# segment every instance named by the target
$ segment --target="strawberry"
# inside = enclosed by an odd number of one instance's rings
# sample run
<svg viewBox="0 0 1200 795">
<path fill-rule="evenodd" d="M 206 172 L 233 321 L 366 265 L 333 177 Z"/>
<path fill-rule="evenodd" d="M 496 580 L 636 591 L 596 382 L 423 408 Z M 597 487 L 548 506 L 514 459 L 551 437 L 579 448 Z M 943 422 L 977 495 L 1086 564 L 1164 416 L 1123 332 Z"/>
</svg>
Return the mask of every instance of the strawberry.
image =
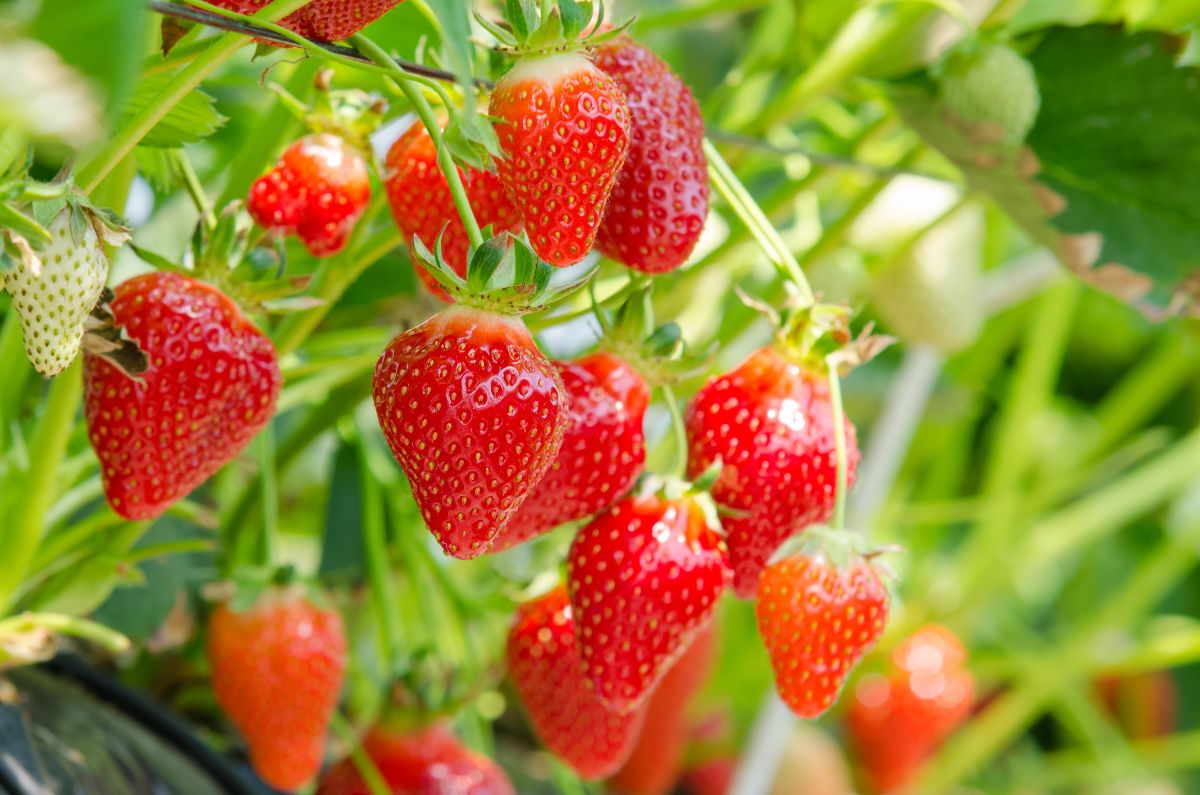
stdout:
<svg viewBox="0 0 1200 795">
<path fill-rule="evenodd" d="M 883 793 L 901 790 L 916 778 L 924 761 L 970 715 L 974 694 L 973 677 L 963 667 L 966 652 L 954 634 L 941 626 L 927 626 L 897 646 L 892 656 L 892 671 L 886 676 L 875 674 L 863 677 L 857 684 L 847 717 L 847 727 L 862 764 L 876 791 Z"/>
<path fill-rule="evenodd" d="M 650 391 L 642 377 L 620 358 L 609 353 L 596 353 L 573 363 L 555 363 L 569 398 L 568 423 L 562 446 L 550 469 L 503 532 L 496 539 L 494 548 L 498 550 L 510 548 L 563 523 L 591 515 L 609 506 L 627 492 L 642 471 L 645 459 L 643 421 Z"/>
<path fill-rule="evenodd" d="M 157 272 L 136 277 L 117 286 L 111 308 L 115 321 L 147 355 L 149 367 L 139 380 L 133 380 L 108 361 L 89 353 L 84 360 L 85 411 L 90 441 L 100 461 L 106 496 L 114 511 L 132 521 L 155 518 L 235 457 L 271 418 L 282 381 L 274 347 L 233 302 L 214 287 L 175 273 Z"/>
<path fill-rule="evenodd" d="M 941 85 L 941 95 L 944 103 L 961 121 L 977 127 L 989 137 L 1011 146 L 1021 143 L 1035 123 L 1041 99 L 1034 67 L 1010 46 L 990 42 L 974 53 L 956 53 L 948 59 Z"/>
<path fill-rule="evenodd" d="M 561 446 L 568 416 L 566 393 L 555 369 L 538 350 L 521 320 L 457 304 L 394 339 L 383 352 L 375 369 L 373 395 L 381 427 L 396 458 L 407 475 L 417 504 L 428 526 L 448 555 L 467 560 L 487 551 L 552 464 Z"/>
<path fill-rule="evenodd" d="M 14 308 L 21 326 L 27 356 L 38 372 L 47 377 L 53 377 L 67 368 L 79 353 L 88 317 L 100 299 L 108 274 L 109 264 L 104 242 L 123 242 L 127 235 L 120 233 L 114 236 L 92 212 L 75 207 L 63 209 L 47 227 L 52 241 L 35 256 L 40 262 L 40 271 L 32 262 L 22 261 L 12 268 L 2 271 L 2 285 L 12 294 Z"/>
<path fill-rule="evenodd" d="M 346 662 L 346 642 L 341 617 L 336 611 L 316 606 L 298 587 L 276 587 L 263 592 L 249 610 L 237 613 L 227 604 L 220 604 L 209 619 L 207 645 L 215 698 L 247 741 L 253 766 L 262 779 L 275 788 L 289 791 L 301 788 L 319 772 L 322 763 L 328 725 L 339 698 Z"/>
<path fill-rule="evenodd" d="M 393 795 L 513 795 L 515 791 L 503 770 L 491 760 L 466 748 L 458 739 L 443 727 L 435 725 L 417 731 L 399 732 L 377 725 L 364 739 L 362 749 L 371 759 Z M 333 767 L 322 778 L 317 790 L 318 795 L 372 795 L 353 758 L 346 758 Z"/>
<path fill-rule="evenodd" d="M 585 669 L 599 696 L 610 709 L 626 712 L 639 706 L 709 620 L 729 579 L 726 547 L 717 532 L 710 528 L 700 507 L 689 499 L 671 500 L 650 496 L 628 497 L 594 519 L 574 539 L 568 557 L 568 586 L 580 636 L 580 649 Z"/>
<path fill-rule="evenodd" d="M 566 589 L 562 586 L 518 608 L 507 640 L 507 660 L 510 677 L 541 740 L 583 778 L 592 779 L 611 774 L 627 758 L 642 726 L 644 711 L 636 710 L 623 715 L 609 710 L 596 696 L 583 672 L 583 664 L 578 651 L 574 620 Z"/>
<path fill-rule="evenodd" d="M 259 225 L 277 235 L 296 234 L 311 254 L 317 257 L 332 256 L 343 249 L 353 228 L 365 210 L 370 197 L 370 188 L 367 164 L 359 150 L 337 135 L 322 133 L 307 136 L 293 143 L 274 167 L 252 185 L 247 204 L 248 211 Z"/>
<path fill-rule="evenodd" d="M 401 232 L 410 240 L 418 237 L 432 251 L 440 236 L 444 261 L 460 276 L 465 276 L 469 246 L 467 234 L 453 201 L 448 183 L 438 165 L 436 147 L 425 126 L 418 121 L 393 144 L 387 156 L 385 184 L 394 219 Z M 488 171 L 459 169 L 475 218 L 481 227 L 491 226 L 496 233 L 521 231 L 521 219 L 496 175 Z M 434 295 L 449 303 L 450 297 L 430 274 L 418 264 L 415 269 L 418 277 Z"/>
<path fill-rule="evenodd" d="M 629 112 L 619 86 L 578 52 L 525 57 L 499 81 L 491 97 L 488 114 L 497 119 L 496 130 L 504 156 L 497 161 L 498 175 L 522 216 L 533 249 L 541 259 L 561 268 L 581 261 L 593 246 L 607 203 L 629 147 Z"/>
<path fill-rule="evenodd" d="M 812 524 L 827 520 L 835 501 L 836 459 L 831 406 L 826 374 L 813 366 L 792 361 L 773 346 L 758 350 L 733 371 L 713 378 L 696 394 L 687 411 L 686 423 L 689 442 L 689 475 L 695 478 L 720 458 L 724 467 L 711 492 L 715 501 L 734 512 L 723 519 L 737 596 L 753 598 L 762 569 L 783 541 Z M 853 425 L 847 421 L 848 484 L 852 482 L 859 455 Z"/>
<path fill-rule="evenodd" d="M 307 38 L 325 42 L 338 41 L 356 33 L 402 2 L 404 0 L 314 0 L 312 2 L 284 18 L 280 24 Z M 256 13 L 268 4 L 271 0 L 213 0 L 214 5 L 239 13 L 251 15 Z"/>
<path fill-rule="evenodd" d="M 729 756 L 722 756 L 707 760 L 688 769 L 682 776 L 680 791 L 685 795 L 725 795 L 731 788 L 736 772 L 737 759 Z"/>
<path fill-rule="evenodd" d="M 637 270 L 653 274 L 671 271 L 684 263 L 699 240 L 708 212 L 709 184 L 706 158 L 703 151 L 704 123 L 692 92 L 664 61 L 647 48 L 622 35 L 598 46 L 593 54 L 596 66 L 615 80 L 625 97 L 630 113 L 630 149 L 618 178 L 596 241 L 601 252 Z"/>
<path fill-rule="evenodd" d="M 710 623 L 698 633 L 692 643 L 665 675 L 647 702 L 645 722 L 629 760 L 607 782 L 608 789 L 617 795 L 669 795 L 683 770 L 684 753 L 690 733 L 686 719 L 689 702 L 711 673 L 717 651 L 716 634 Z"/>
<path fill-rule="evenodd" d="M 777 689 L 783 701 L 801 718 L 816 718 L 832 706 L 853 667 L 876 642 L 885 628 L 890 596 L 870 563 L 858 556 L 842 569 L 821 555 L 795 555 L 769 565 L 762 573 L 755 607 L 760 632 L 774 668 Z"/>
</svg>

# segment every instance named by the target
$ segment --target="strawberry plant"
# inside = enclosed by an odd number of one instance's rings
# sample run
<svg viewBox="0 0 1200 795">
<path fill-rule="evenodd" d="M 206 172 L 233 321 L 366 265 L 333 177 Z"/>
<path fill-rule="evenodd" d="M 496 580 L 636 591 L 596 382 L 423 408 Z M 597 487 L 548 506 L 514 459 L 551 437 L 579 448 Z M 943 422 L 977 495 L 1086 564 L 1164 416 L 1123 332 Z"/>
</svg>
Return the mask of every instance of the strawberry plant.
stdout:
<svg viewBox="0 0 1200 795">
<path fill-rule="evenodd" d="M 1194 2 L 851 3 L 768 0 L 694 2 L 225 0 L 27 0 L 0 8 L 0 483 L 0 787 L 29 791 L 416 793 L 694 793 L 1191 792 L 1200 786 L 1200 623 L 1200 449 L 1196 325 L 1200 261 L 1200 17 Z"/>
</svg>

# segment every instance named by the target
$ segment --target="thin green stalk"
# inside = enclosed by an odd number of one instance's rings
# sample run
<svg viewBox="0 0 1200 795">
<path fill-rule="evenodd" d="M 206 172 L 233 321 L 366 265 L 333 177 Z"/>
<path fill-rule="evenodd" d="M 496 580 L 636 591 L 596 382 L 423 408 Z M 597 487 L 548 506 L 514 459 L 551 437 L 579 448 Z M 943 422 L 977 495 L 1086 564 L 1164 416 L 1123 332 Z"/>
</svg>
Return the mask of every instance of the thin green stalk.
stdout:
<svg viewBox="0 0 1200 795">
<path fill-rule="evenodd" d="M 681 477 L 685 477 L 688 460 L 688 448 L 686 427 L 681 412 L 680 406 L 674 391 L 670 385 L 663 384 L 660 388 L 667 408 L 671 418 L 672 433 L 673 459 L 668 471 Z"/>
<path fill-rule="evenodd" d="M 834 530 L 843 530 L 845 525 L 846 503 L 848 484 L 848 464 L 846 438 L 846 426 L 840 378 L 836 365 L 831 362 L 827 362 L 830 401 L 835 445 L 836 467 L 836 479 L 835 502 L 831 523 Z"/>
<path fill-rule="evenodd" d="M 359 453 L 363 508 L 363 539 L 368 578 L 375 609 L 380 620 L 379 631 L 380 646 L 383 651 L 383 657 L 389 670 L 396 665 L 402 652 L 400 640 L 403 634 L 403 623 L 396 609 L 397 601 L 395 584 L 392 578 L 384 511 L 384 499 L 382 491 L 370 468 L 366 443 L 360 436 L 356 444 Z"/>
<path fill-rule="evenodd" d="M 443 145 L 441 124 L 426 98 L 418 89 L 413 76 L 399 67 L 385 51 L 363 34 L 358 34 L 351 38 L 352 44 L 363 54 L 382 67 L 386 68 L 396 79 L 399 87 L 411 104 L 427 130 L 437 150 L 439 167 L 448 181 L 453 201 L 467 233 L 472 251 L 482 245 L 483 238 L 465 190 L 458 167 L 454 162 L 448 148 Z"/>
<path fill-rule="evenodd" d="M 206 227 L 211 230 L 217 225 L 217 219 L 210 201 L 189 159 L 181 148 L 172 151 L 172 158 L 176 167 L 183 179 L 185 187 L 193 202 L 204 220 Z"/>
<path fill-rule="evenodd" d="M 25 354 L 19 320 L 15 311 L 10 310 L 5 316 L 0 331 L 0 383 L 4 384 L 4 388 L 0 390 L 0 450 L 8 450 L 8 425 L 16 421 L 22 395 L 26 384 L 30 376 L 34 371 Z"/>
<path fill-rule="evenodd" d="M 58 376 L 50 388 L 43 413 L 35 428 L 30 445 L 33 463 L 21 489 L 22 500 L 18 504 L 15 516 L 0 524 L 0 548 L 4 549 L 4 557 L 0 565 L 0 603 L 6 611 L 10 608 L 12 596 L 27 573 L 42 537 L 46 513 L 52 504 L 57 484 L 58 468 L 66 452 L 67 444 L 82 397 L 81 365 L 78 359 L 70 368 Z"/>
<path fill-rule="evenodd" d="M 53 613 L 23 613 L 0 621 L 0 638 L 5 638 L 42 629 L 87 640 L 97 644 L 114 654 L 122 653 L 130 648 L 130 640 L 123 635 L 105 626 L 83 618 Z"/>
<path fill-rule="evenodd" d="M 392 790 L 383 777 L 374 761 L 362 748 L 362 738 L 340 711 L 335 711 L 331 718 L 330 726 L 333 732 L 347 749 L 349 756 L 366 785 L 370 795 L 391 795 Z"/>
<path fill-rule="evenodd" d="M 273 422 L 268 422 L 261 432 L 259 440 L 260 450 L 260 471 L 263 499 L 263 522 L 258 561 L 267 566 L 278 564 L 279 512 L 279 501 L 275 452 Z"/>
<path fill-rule="evenodd" d="M 85 192 L 92 192 L 115 166 L 129 154 L 133 149 L 166 115 L 177 103 L 198 87 L 201 82 L 250 41 L 245 36 L 229 32 L 215 40 L 206 51 L 199 55 L 173 78 L 152 101 L 123 123 L 107 144 L 77 174 L 77 182 Z M 305 5 L 310 0 L 274 0 L 255 15 L 257 21 L 271 21 L 279 19 Z"/>
<path fill-rule="evenodd" d="M 795 284 L 802 301 L 807 304 L 812 304 L 815 298 L 802 270 L 791 251 L 771 223 L 712 143 L 707 137 L 704 142 L 704 150 L 710 166 L 710 173 L 714 186 L 751 232 L 762 249 L 784 278 Z"/>
</svg>

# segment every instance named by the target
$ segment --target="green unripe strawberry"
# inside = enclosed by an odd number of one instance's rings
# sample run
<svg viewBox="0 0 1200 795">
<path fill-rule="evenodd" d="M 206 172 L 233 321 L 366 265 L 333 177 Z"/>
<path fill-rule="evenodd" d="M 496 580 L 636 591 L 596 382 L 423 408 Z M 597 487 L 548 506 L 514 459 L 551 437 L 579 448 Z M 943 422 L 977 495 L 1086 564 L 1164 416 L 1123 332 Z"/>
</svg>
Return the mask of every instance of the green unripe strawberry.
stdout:
<svg viewBox="0 0 1200 795">
<path fill-rule="evenodd" d="M 124 235 L 109 228 L 104 221 L 81 206 L 69 206 L 60 212 L 48 226 L 52 241 L 36 255 L 41 265 L 25 260 L 3 273 L 4 286 L 11 293 L 22 331 L 27 355 L 37 371 L 47 377 L 52 377 L 67 369 L 80 350 L 88 317 L 100 298 L 107 278 L 109 262 L 104 247 L 105 242 L 120 242 Z"/>
<path fill-rule="evenodd" d="M 969 55 L 956 55 L 950 59 L 941 83 L 941 95 L 945 106 L 967 124 L 993 126 L 1004 143 L 1014 145 L 1023 141 L 1035 122 L 1040 105 L 1040 94 L 1032 65 L 1012 48 L 1001 44 L 989 44 Z"/>
</svg>

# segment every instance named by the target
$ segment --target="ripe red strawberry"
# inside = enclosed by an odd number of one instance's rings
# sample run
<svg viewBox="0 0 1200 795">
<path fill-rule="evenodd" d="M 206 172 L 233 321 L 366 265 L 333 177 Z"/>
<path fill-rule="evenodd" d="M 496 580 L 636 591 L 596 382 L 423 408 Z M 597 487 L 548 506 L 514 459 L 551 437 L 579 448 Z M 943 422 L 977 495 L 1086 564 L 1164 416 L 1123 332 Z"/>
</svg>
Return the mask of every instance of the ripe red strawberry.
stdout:
<svg viewBox="0 0 1200 795">
<path fill-rule="evenodd" d="M 337 135 L 322 133 L 307 136 L 293 143 L 274 167 L 252 185 L 246 208 L 256 222 L 273 233 L 281 235 L 295 234 L 314 256 L 327 258 L 344 249 L 353 228 L 365 210 L 370 197 L 369 175 L 366 161 L 357 149 Z"/>
<path fill-rule="evenodd" d="M 667 795 L 672 792 L 683 768 L 685 750 L 690 734 L 687 712 L 689 703 L 711 673 L 717 652 L 716 633 L 710 623 L 698 633 L 689 647 L 665 675 L 646 703 L 646 719 L 632 754 L 622 767 L 607 782 L 608 789 L 617 795 Z"/>
<path fill-rule="evenodd" d="M 496 539 L 494 549 L 501 550 L 515 546 L 563 523 L 588 516 L 609 506 L 626 493 L 641 473 L 645 459 L 643 420 L 649 397 L 649 389 L 641 376 L 617 356 L 598 352 L 573 363 L 555 362 L 569 398 L 568 424 L 562 447 L 550 469 L 503 532 Z"/>
<path fill-rule="evenodd" d="M 453 201 L 447 180 L 438 166 L 436 147 L 425 126 L 418 121 L 392 145 L 387 157 L 385 185 L 395 222 L 407 239 L 420 238 L 431 252 L 441 235 L 443 259 L 458 275 L 465 277 L 469 244 L 467 234 Z M 495 233 L 521 231 L 521 219 L 496 175 L 490 172 L 472 169 L 465 172 L 459 169 L 476 219 L 481 227 L 493 226 Z M 451 300 L 448 294 L 422 266 L 415 264 L 417 276 L 433 294 L 447 302 Z"/>
<path fill-rule="evenodd" d="M 889 594 L 870 563 L 859 557 L 842 570 L 822 556 L 796 555 L 766 567 L 759 582 L 756 611 L 760 633 L 771 660 L 780 697 L 801 718 L 816 718 L 832 706 L 852 669 L 881 636 L 887 621 Z"/>
<path fill-rule="evenodd" d="M 710 620 L 729 578 L 726 548 L 718 533 L 708 526 L 700 507 L 688 499 L 670 500 L 653 496 L 625 498 L 579 531 L 568 554 L 568 586 L 580 637 L 580 649 L 585 669 L 602 701 L 612 709 L 624 712 L 638 707 L 696 635 Z"/>
<path fill-rule="evenodd" d="M 644 712 L 639 710 L 623 715 L 609 710 L 596 696 L 585 676 L 578 650 L 574 620 L 565 587 L 560 587 L 518 608 L 508 637 L 507 658 L 510 677 L 542 742 L 583 778 L 592 779 L 611 774 L 627 758 L 642 726 Z"/>
<path fill-rule="evenodd" d="M 371 759 L 393 795 L 513 795 L 515 791 L 505 772 L 491 760 L 466 748 L 458 739 L 444 728 L 436 725 L 418 731 L 402 732 L 376 727 L 364 739 L 362 749 Z M 371 795 L 371 791 L 351 758 L 345 758 L 322 777 L 317 791 L 318 795 Z"/>
<path fill-rule="evenodd" d="M 687 795 L 726 795 L 732 785 L 736 770 L 737 759 L 729 756 L 722 756 L 705 761 L 690 768 L 683 776 L 681 782 L 681 791 Z"/>
<path fill-rule="evenodd" d="M 892 670 L 887 676 L 872 674 L 858 681 L 847 717 L 847 726 L 861 762 L 876 791 L 882 793 L 895 792 L 910 784 L 917 776 L 923 763 L 970 714 L 974 695 L 973 677 L 963 666 L 966 651 L 952 632 L 940 626 L 929 626 L 920 630 L 897 647 L 892 656 Z"/>
<path fill-rule="evenodd" d="M 311 3 L 285 17 L 280 24 L 307 38 L 327 42 L 336 41 L 347 38 L 376 20 L 404 0 L 314 0 Z M 243 14 L 254 14 L 268 4 L 271 0 L 213 0 L 214 5 Z"/>
<path fill-rule="evenodd" d="M 219 605 L 209 620 L 207 646 L 215 698 L 246 740 L 252 764 L 260 777 L 274 788 L 291 791 L 303 787 L 319 772 L 323 759 L 328 726 L 340 694 L 346 663 L 346 642 L 341 616 L 334 610 L 320 608 L 304 596 L 299 588 L 273 588 L 262 594 L 250 610 L 236 613 L 226 604 Z"/>
<path fill-rule="evenodd" d="M 505 156 L 497 161 L 499 177 L 523 217 L 531 245 L 538 256 L 555 266 L 567 266 L 581 261 L 592 247 L 610 195 L 629 146 L 629 113 L 622 92 L 615 82 L 577 52 L 523 58 L 497 85 L 492 95 L 488 114 L 498 120 L 496 130 Z"/>
<path fill-rule="evenodd" d="M 117 286 L 111 308 L 116 321 L 148 356 L 149 368 L 137 382 L 100 357 L 89 354 L 84 359 L 85 411 L 90 441 L 100 461 L 106 496 L 114 511 L 132 521 L 155 518 L 239 454 L 272 416 L 282 380 L 273 346 L 232 301 L 214 287 L 180 275 L 159 272 L 136 277 Z"/>
<path fill-rule="evenodd" d="M 788 537 L 828 518 L 835 502 L 836 456 L 828 382 L 824 373 L 791 361 L 773 347 L 759 349 L 733 371 L 710 380 L 696 395 L 689 407 L 686 420 L 689 443 L 689 474 L 695 478 L 719 458 L 725 466 L 712 490 L 713 499 L 736 513 L 723 519 L 737 596 L 753 598 L 760 574 L 772 554 Z M 853 425 L 847 421 L 848 483 L 852 483 L 859 455 Z"/>
<path fill-rule="evenodd" d="M 593 57 L 597 67 L 615 80 L 625 95 L 630 113 L 631 146 L 616 183 L 596 243 L 602 252 L 636 270 L 654 274 L 673 270 L 684 263 L 699 240 L 708 212 L 709 184 L 706 158 L 703 151 L 704 125 L 697 102 L 687 85 L 655 53 L 623 35 L 598 46 Z"/>
<path fill-rule="evenodd" d="M 465 560 L 486 552 L 551 465 L 560 448 L 567 422 L 567 395 L 554 367 L 545 359 L 521 320 L 456 304 L 394 339 L 383 352 L 375 369 L 373 393 L 380 424 L 392 450 L 408 478 L 417 504 L 428 526 L 447 554 Z"/>
</svg>

